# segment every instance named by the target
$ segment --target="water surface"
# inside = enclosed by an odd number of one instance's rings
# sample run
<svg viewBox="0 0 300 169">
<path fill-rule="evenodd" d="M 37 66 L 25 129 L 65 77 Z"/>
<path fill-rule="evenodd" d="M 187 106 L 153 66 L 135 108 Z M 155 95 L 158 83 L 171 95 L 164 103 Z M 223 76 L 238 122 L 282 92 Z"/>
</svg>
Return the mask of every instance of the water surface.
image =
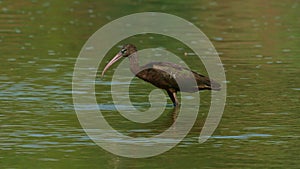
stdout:
<svg viewBox="0 0 300 169">
<path fill-rule="evenodd" d="M 299 168 L 299 101 L 300 31 L 299 2 L 290 0 L 286 1 L 260 1 L 256 0 L 247 2 L 231 1 L 170 1 L 92 1 L 74 0 L 60 1 L 56 0 L 6 1 L 0 0 L 0 108 L 0 162 L 1 168 L 148 168 L 293 168 Z M 196 123 L 187 137 L 175 148 L 161 155 L 145 159 L 131 159 L 119 157 L 109 153 L 97 146 L 83 131 L 77 119 L 72 100 L 72 75 L 75 62 L 81 48 L 87 39 L 100 27 L 113 20 L 128 14 L 148 11 L 166 12 L 186 19 L 198 26 L 211 40 L 219 53 L 226 71 L 228 91 L 227 102 L 222 120 L 212 137 L 206 143 L 198 144 L 197 140 L 210 105 L 210 91 L 201 93 L 201 106 Z M 142 125 L 131 122 L 123 118 L 117 111 L 109 95 L 111 70 L 103 82 L 96 81 L 96 89 L 99 107 L 113 126 L 122 133 L 132 136 L 143 136 L 147 137 L 158 134 L 168 128 L 173 122 L 173 109 L 169 104 L 161 117 L 152 123 Z M 183 56 L 184 52 L 191 52 L 184 45 L 161 36 L 145 35 L 130 38 L 139 48 L 158 47 L 165 48 L 182 57 L 198 72 L 206 73 L 205 69 L 195 59 L 193 55 Z M 149 109 L 148 94 L 154 88 L 150 85 L 134 78 L 131 92 L 132 100 L 137 108 L 144 110 Z M 117 44 L 108 54 L 108 60 L 118 49 Z"/>
</svg>

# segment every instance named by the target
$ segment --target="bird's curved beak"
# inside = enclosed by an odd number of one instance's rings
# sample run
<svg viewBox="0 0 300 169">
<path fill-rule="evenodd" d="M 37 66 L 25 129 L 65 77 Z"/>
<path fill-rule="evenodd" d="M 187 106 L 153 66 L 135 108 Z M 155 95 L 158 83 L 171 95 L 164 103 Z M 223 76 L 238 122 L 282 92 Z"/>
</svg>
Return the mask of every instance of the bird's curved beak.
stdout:
<svg viewBox="0 0 300 169">
<path fill-rule="evenodd" d="M 105 67 L 102 72 L 101 76 L 103 77 L 104 74 L 108 68 L 120 59 L 122 58 L 122 53 L 120 52 L 105 66 Z"/>
</svg>

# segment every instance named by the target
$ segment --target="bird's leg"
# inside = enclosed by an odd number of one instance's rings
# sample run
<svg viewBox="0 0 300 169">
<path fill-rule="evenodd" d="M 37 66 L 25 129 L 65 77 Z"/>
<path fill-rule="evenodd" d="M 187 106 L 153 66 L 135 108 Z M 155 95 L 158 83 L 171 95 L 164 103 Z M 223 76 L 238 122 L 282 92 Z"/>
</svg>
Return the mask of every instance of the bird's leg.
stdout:
<svg viewBox="0 0 300 169">
<path fill-rule="evenodd" d="M 176 92 L 173 92 L 173 97 L 175 98 L 175 102 L 174 106 L 179 106 L 179 102 L 176 95 Z"/>
<path fill-rule="evenodd" d="M 168 90 L 167 91 L 167 92 L 169 96 L 172 101 L 174 106 L 178 106 L 179 104 L 179 103 L 176 96 L 176 92 L 172 92 Z"/>
<path fill-rule="evenodd" d="M 180 105 L 176 106 L 175 106 L 173 110 L 172 115 L 173 122 L 175 122 L 178 116 L 178 113 L 180 109 Z"/>
</svg>

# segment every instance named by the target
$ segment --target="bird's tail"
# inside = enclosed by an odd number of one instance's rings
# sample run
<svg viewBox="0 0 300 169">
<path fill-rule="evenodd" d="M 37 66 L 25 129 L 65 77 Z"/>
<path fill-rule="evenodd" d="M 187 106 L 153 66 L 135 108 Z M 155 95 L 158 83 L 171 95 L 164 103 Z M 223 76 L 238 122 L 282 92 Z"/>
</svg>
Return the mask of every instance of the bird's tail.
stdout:
<svg viewBox="0 0 300 169">
<path fill-rule="evenodd" d="M 201 81 L 203 81 L 199 84 L 198 85 L 198 89 L 201 90 L 211 90 L 220 91 L 221 89 L 221 85 L 217 82 L 213 80 L 208 78 L 209 77 L 203 77 Z"/>
<path fill-rule="evenodd" d="M 221 85 L 217 82 L 211 79 L 209 80 L 210 82 L 210 86 L 212 91 L 213 90 L 220 91 L 221 89 Z"/>
</svg>

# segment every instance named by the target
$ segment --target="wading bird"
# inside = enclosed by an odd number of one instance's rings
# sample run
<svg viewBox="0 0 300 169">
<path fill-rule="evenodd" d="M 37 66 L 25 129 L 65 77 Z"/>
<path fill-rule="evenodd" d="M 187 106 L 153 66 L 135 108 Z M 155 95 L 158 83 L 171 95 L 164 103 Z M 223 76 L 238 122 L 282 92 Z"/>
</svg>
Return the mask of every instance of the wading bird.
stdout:
<svg viewBox="0 0 300 169">
<path fill-rule="evenodd" d="M 220 84 L 212 80 L 189 69 L 173 63 L 167 62 L 152 62 L 147 64 L 143 66 L 139 66 L 138 61 L 137 53 L 137 49 L 133 44 L 124 45 L 120 52 L 106 65 L 102 72 L 102 77 L 107 69 L 116 62 L 123 57 L 125 58 L 128 57 L 130 62 L 130 69 L 135 76 L 159 88 L 166 90 L 169 96 L 172 101 L 174 106 L 178 106 L 179 104 L 176 94 L 178 91 L 187 92 L 196 92 L 200 90 L 220 90 Z M 192 81 L 196 83 L 188 83 Z M 180 86 L 177 84 L 181 84 Z"/>
</svg>

